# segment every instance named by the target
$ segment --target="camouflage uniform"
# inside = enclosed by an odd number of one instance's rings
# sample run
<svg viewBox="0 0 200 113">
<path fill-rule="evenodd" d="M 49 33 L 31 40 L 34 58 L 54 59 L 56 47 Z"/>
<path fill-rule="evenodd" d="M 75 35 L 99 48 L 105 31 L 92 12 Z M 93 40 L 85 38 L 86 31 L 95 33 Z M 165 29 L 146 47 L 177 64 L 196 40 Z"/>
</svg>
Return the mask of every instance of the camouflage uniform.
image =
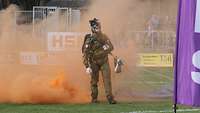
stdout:
<svg viewBox="0 0 200 113">
<path fill-rule="evenodd" d="M 87 34 L 85 37 L 84 43 L 82 47 L 83 56 L 84 64 L 86 67 L 86 68 L 90 67 L 92 69 L 91 78 L 90 85 L 91 83 L 91 93 L 92 101 L 93 101 L 97 100 L 98 94 L 98 87 L 99 75 L 99 71 L 101 71 L 104 84 L 105 92 L 106 95 L 109 102 L 109 103 L 113 103 L 111 102 L 114 101 L 112 93 L 111 78 L 111 74 L 110 67 L 108 59 L 108 54 L 113 50 L 113 46 L 110 41 L 106 35 L 100 32 L 101 33 L 95 34 Z M 102 47 L 106 45 L 108 47 L 106 50 Z"/>
</svg>

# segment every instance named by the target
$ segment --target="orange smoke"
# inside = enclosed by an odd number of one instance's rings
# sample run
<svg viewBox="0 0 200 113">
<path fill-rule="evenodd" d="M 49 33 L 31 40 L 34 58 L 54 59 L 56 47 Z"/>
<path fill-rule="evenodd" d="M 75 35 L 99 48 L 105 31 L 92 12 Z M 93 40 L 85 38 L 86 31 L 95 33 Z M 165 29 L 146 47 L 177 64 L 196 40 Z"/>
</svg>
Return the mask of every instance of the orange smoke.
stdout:
<svg viewBox="0 0 200 113">
<path fill-rule="evenodd" d="M 61 66 L 55 65 L 51 66 L 47 65 L 24 65 L 19 63 L 20 52 L 32 51 L 43 52 L 45 46 L 43 42 L 43 38 L 38 38 L 36 34 L 32 35 L 32 25 L 30 24 L 16 26 L 14 22 L 14 12 L 19 10 L 16 6 L 11 6 L 5 10 L 0 11 L 0 69 L 0 103 L 85 103 L 89 102 L 90 98 L 89 83 L 88 78 L 90 77 L 83 75 L 85 74 L 84 69 L 82 62 L 81 52 L 75 53 L 72 53 L 70 49 L 66 50 L 71 52 L 69 55 L 63 57 L 61 56 L 56 56 L 52 59 L 59 59 L 66 64 Z M 8 53 L 14 53 L 14 62 L 18 63 L 7 63 L 9 64 L 2 63 L 2 55 L 5 55 L 6 59 Z M 52 61 L 51 57 L 46 59 L 44 57 L 44 60 Z M 44 24 L 42 23 L 38 23 L 38 27 Z M 77 48 L 76 47 L 77 51 L 81 48 Z"/>
<path fill-rule="evenodd" d="M 50 83 L 49 85 L 51 89 L 55 90 L 64 94 L 66 96 L 63 99 L 64 102 L 71 103 L 84 103 L 89 101 L 89 92 L 88 90 L 84 90 L 80 88 L 80 84 L 76 84 L 76 82 L 72 81 L 72 80 L 71 76 L 68 75 L 62 72 L 62 73 L 57 74 L 51 81 L 50 79 Z"/>
<path fill-rule="evenodd" d="M 64 73 L 55 74 L 55 75 L 49 74 L 53 72 L 46 73 L 49 75 L 36 75 L 36 73 L 35 72 L 31 73 L 26 73 L 18 75 L 16 72 L 16 75 L 10 71 L 12 70 L 17 71 L 13 69 L 7 69 L 11 72 L 4 74 L 6 75 L 0 75 L 1 78 L 5 78 L 0 80 L 0 102 L 7 103 L 7 102 L 12 103 L 88 103 L 90 98 L 89 93 L 89 91 L 85 84 L 85 86 L 84 87 L 85 82 L 81 81 L 80 82 L 82 83 L 77 83 L 74 81 L 72 81 L 72 76 L 68 76 L 68 75 Z"/>
<path fill-rule="evenodd" d="M 82 61 L 81 47 L 81 43 L 79 48 L 73 48 L 71 51 L 68 47 L 66 51 L 67 56 L 62 57 L 54 56 L 66 64 L 63 66 L 57 66 L 31 65 L 27 66 L 19 64 L 7 64 L 9 65 L 0 64 L 0 103 L 10 102 L 11 103 L 84 103 L 89 102 L 90 97 L 89 84 L 89 76 L 86 76 L 84 67 Z M 0 13 L 0 53 L 6 53 L 4 52 L 15 53 L 19 53 L 25 51 L 44 51 L 46 47 L 43 42 L 44 37 L 36 37 L 40 34 L 36 34 L 32 35 L 32 25 L 25 25 L 15 26 L 13 19 L 14 12 L 18 10 L 15 6 L 13 6 Z M 116 0 L 114 4 L 112 0 L 98 0 L 92 4 L 84 18 L 81 22 L 80 29 L 81 32 L 88 32 L 88 20 L 92 17 L 96 17 L 100 18 L 103 27 L 103 31 L 110 36 L 109 39 L 119 39 L 120 43 L 122 41 L 122 37 L 119 37 L 121 32 L 126 33 L 126 29 L 123 27 L 127 24 L 125 13 L 128 9 L 125 7 L 129 6 L 131 0 Z M 119 77 L 114 77 L 118 80 L 114 80 L 113 84 L 115 97 L 119 97 L 121 92 L 125 92 L 121 89 L 128 86 L 121 87 L 120 80 L 122 84 L 127 80 L 131 80 L 129 76 L 125 76 L 123 80 Z M 126 60 L 130 63 L 134 64 L 134 60 L 132 60 L 132 55 L 129 54 L 134 52 L 134 46 L 133 49 L 123 48 L 119 51 L 128 51 L 123 56 L 130 56 Z M 45 21 L 37 24 L 38 28 L 44 26 Z M 118 33 L 116 37 L 112 37 L 115 30 Z M 120 54 L 120 57 L 124 58 L 120 52 L 116 52 L 116 55 Z M 19 56 L 15 56 L 18 62 Z M 48 23 L 52 23 L 50 18 Z M 104 10 L 102 10 L 102 6 L 104 6 Z M 118 27 L 123 24 L 124 26 Z M 77 31 L 76 27 L 74 31 Z M 112 7 L 109 6 L 112 4 Z M 52 26 L 53 28 L 56 26 Z M 100 94 L 104 92 L 102 91 Z"/>
<path fill-rule="evenodd" d="M 52 80 L 50 84 L 52 88 L 65 88 L 63 87 L 64 83 L 63 85 L 65 79 L 64 75 L 62 73 L 57 76 L 56 77 L 56 78 Z"/>
<path fill-rule="evenodd" d="M 72 98 L 70 99 L 76 98 L 76 95 L 79 95 L 80 91 L 79 92 L 78 86 L 77 88 L 74 84 L 70 84 L 66 77 L 63 73 L 59 74 L 58 74 L 55 79 L 54 79 L 50 82 L 50 86 L 55 89 L 59 89 L 64 91 L 64 93 L 68 94 L 68 97 Z M 84 95 L 81 95 L 82 96 L 80 97 L 87 98 L 87 95 L 83 93 L 87 93 L 85 92 L 80 93 Z"/>
</svg>

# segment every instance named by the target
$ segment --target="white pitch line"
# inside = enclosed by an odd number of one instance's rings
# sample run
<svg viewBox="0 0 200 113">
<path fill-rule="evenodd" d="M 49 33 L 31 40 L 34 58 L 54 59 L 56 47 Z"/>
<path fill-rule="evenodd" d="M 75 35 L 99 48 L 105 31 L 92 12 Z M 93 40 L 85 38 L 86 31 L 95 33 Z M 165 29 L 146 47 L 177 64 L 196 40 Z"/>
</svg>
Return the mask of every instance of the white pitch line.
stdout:
<svg viewBox="0 0 200 113">
<path fill-rule="evenodd" d="M 160 82 L 148 81 L 144 82 L 140 81 L 137 81 L 132 84 L 145 84 L 143 83 L 152 84 L 168 84 L 170 82 Z"/>
<path fill-rule="evenodd" d="M 144 84 L 158 86 L 170 84 L 167 82 L 156 82 L 148 81 L 144 82 L 140 81 L 135 81 L 137 82 L 133 82 L 133 84 L 138 84 L 136 85 Z"/>
<path fill-rule="evenodd" d="M 123 113 L 171 113 L 174 111 L 172 110 L 165 110 L 161 111 L 140 111 L 126 112 L 120 112 Z M 177 112 L 187 112 L 200 111 L 200 109 L 178 109 Z"/>
</svg>

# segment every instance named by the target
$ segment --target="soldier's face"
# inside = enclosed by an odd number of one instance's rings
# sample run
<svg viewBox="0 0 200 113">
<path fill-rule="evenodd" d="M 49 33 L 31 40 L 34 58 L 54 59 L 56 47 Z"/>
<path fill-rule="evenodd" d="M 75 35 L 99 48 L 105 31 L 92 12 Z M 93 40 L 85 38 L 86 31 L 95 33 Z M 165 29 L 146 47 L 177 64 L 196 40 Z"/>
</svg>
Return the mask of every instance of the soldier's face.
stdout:
<svg viewBox="0 0 200 113">
<path fill-rule="evenodd" d="M 95 33 L 99 33 L 101 30 L 100 26 L 96 25 L 95 25 L 91 27 L 92 32 Z"/>
</svg>

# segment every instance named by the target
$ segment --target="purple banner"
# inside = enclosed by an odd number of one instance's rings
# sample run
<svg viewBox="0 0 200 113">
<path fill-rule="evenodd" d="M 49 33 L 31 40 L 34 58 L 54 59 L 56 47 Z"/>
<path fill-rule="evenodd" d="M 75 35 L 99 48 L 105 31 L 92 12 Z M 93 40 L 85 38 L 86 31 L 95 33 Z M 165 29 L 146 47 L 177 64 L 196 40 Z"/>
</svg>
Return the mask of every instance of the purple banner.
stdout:
<svg viewBox="0 0 200 113">
<path fill-rule="evenodd" d="M 200 25 L 200 0 L 179 0 L 179 9 L 177 23 L 177 42 L 176 53 L 175 74 L 175 89 L 174 94 L 175 104 L 180 104 L 192 106 L 200 106 Z"/>
</svg>

